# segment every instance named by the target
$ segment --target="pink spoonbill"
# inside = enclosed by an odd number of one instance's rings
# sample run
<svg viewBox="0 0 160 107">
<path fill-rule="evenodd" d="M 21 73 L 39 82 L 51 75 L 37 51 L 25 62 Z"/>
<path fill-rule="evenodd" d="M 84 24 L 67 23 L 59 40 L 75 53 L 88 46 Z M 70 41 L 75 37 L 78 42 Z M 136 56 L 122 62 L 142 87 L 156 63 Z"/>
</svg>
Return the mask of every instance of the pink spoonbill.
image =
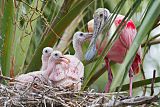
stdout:
<svg viewBox="0 0 160 107">
<path fill-rule="evenodd" d="M 88 22 L 88 28 L 90 32 L 94 31 L 88 50 L 86 54 L 85 59 L 88 60 L 92 59 L 96 53 L 96 47 L 98 50 L 98 54 L 100 54 L 103 50 L 109 40 L 121 22 L 123 20 L 124 16 L 120 15 L 117 16 L 112 25 L 110 29 L 107 33 L 102 43 L 103 44 L 101 44 L 101 40 L 97 37 L 100 32 L 105 25 L 105 23 L 109 20 L 109 16 L 112 14 L 107 9 L 103 8 L 100 8 L 96 10 L 93 16 L 95 18 Z M 105 88 L 105 92 L 109 92 L 113 77 L 112 72 L 110 66 L 110 61 L 112 61 L 118 63 L 122 63 L 128 50 L 130 47 L 135 37 L 137 32 L 136 29 L 134 22 L 131 20 L 127 21 L 129 22 L 125 22 L 126 24 L 123 30 L 120 32 L 119 37 L 115 42 L 107 54 L 104 60 L 105 60 L 106 67 L 108 70 L 108 81 Z M 130 96 L 132 96 L 132 83 L 134 74 L 136 74 L 140 71 L 141 57 L 141 49 L 139 46 L 139 49 L 133 62 L 131 66 L 129 71 L 130 85 Z M 100 43 L 101 45 L 100 47 Z"/>
<path fill-rule="evenodd" d="M 42 52 L 42 58 L 41 56 L 42 64 L 41 70 L 43 71 L 46 70 L 48 65 L 48 61 L 50 56 L 53 51 L 53 48 L 49 47 L 45 47 Z"/>
<path fill-rule="evenodd" d="M 49 78 L 55 86 L 60 87 L 66 88 L 70 88 L 75 91 L 79 91 L 81 88 L 82 83 L 81 79 L 83 78 L 84 74 L 84 67 L 82 62 L 81 61 L 83 57 L 82 46 L 83 42 L 92 37 L 92 34 L 88 33 L 78 32 L 76 32 L 73 37 L 73 42 L 72 40 L 74 51 L 75 49 L 75 54 L 73 55 L 63 55 L 70 60 L 70 62 L 67 66 L 65 63 L 63 65 L 62 63 L 55 68 L 57 70 L 53 70 L 56 72 L 52 72 L 52 73 Z"/>
<path fill-rule="evenodd" d="M 48 81 L 49 76 L 53 70 L 55 67 L 56 69 L 56 65 L 63 62 L 63 63 L 67 63 L 68 65 L 69 61 L 64 55 L 61 55 L 63 54 L 59 51 L 53 51 L 50 56 L 48 60 L 48 64 L 47 69 L 39 71 L 36 71 L 25 74 L 23 74 L 15 78 L 17 80 L 24 83 L 25 86 L 23 86 L 17 83 L 16 85 L 15 83 L 15 87 L 18 89 L 25 89 L 26 85 L 27 84 L 33 82 L 35 77 L 39 79 L 40 81 L 41 82 L 46 84 Z"/>
</svg>

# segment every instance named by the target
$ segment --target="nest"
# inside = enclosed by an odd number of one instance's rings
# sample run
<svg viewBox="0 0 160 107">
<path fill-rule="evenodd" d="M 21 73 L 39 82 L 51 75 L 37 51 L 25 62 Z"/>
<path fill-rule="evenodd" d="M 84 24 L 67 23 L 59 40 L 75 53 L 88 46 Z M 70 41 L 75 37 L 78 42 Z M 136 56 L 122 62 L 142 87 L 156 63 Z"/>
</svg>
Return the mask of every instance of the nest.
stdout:
<svg viewBox="0 0 160 107">
<path fill-rule="evenodd" d="M 35 82 L 34 81 L 31 83 L 26 84 L 17 81 L 15 82 L 14 80 L 14 84 L 16 83 L 20 84 L 24 86 L 24 85 L 27 87 L 23 90 L 20 90 L 16 89 L 15 85 L 8 85 L 0 84 L 0 106 L 11 107 L 55 107 L 60 106 L 60 107 L 64 106 L 65 107 L 86 107 L 90 106 L 91 107 L 108 106 L 110 107 L 114 105 L 115 106 L 121 106 L 134 105 L 151 104 L 155 104 L 159 99 L 158 95 L 154 96 L 150 96 L 134 97 L 128 97 L 127 94 L 129 93 L 125 92 L 119 92 L 117 98 L 117 92 L 113 93 L 98 93 L 93 90 L 93 89 L 85 91 L 82 91 L 76 92 L 69 89 L 65 89 L 53 87 L 53 86 Z"/>
</svg>

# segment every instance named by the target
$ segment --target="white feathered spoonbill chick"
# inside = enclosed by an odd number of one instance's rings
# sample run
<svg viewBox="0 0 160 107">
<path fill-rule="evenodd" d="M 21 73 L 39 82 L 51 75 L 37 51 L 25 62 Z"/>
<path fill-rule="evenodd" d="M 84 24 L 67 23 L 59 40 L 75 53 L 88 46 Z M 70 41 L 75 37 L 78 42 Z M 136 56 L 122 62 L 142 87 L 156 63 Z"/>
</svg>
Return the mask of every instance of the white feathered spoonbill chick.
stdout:
<svg viewBox="0 0 160 107">
<path fill-rule="evenodd" d="M 60 87 L 73 89 L 71 90 L 75 91 L 79 91 L 81 88 L 82 82 L 81 80 L 84 76 L 84 67 L 82 62 L 81 61 L 83 56 L 82 47 L 82 43 L 93 36 L 92 35 L 91 33 L 76 32 L 73 37 L 73 42 L 72 40 L 74 51 L 75 49 L 75 54 L 73 55 L 63 55 L 70 60 L 70 62 L 67 66 L 65 63 L 62 63 L 56 66 L 55 70 L 51 74 L 49 77 L 49 78 L 52 82 L 54 85 L 55 86 Z"/>
<path fill-rule="evenodd" d="M 35 78 L 36 78 L 35 82 L 36 81 L 46 84 L 47 84 L 49 80 L 48 79 L 48 78 L 50 75 L 54 70 L 55 67 L 56 69 L 56 65 L 62 62 L 68 64 L 69 62 L 69 60 L 63 55 L 62 54 L 60 51 L 53 51 L 50 56 L 48 60 L 48 65 L 46 70 L 36 71 L 35 71 L 25 74 L 20 75 L 15 78 L 17 80 L 24 83 L 24 85 L 21 85 L 17 83 L 16 82 L 15 87 L 18 89 L 26 89 L 26 88 L 28 84 L 29 83 L 33 82 Z"/>
<path fill-rule="evenodd" d="M 48 63 L 49 58 L 52 52 L 53 52 L 53 48 L 49 47 L 45 47 L 42 52 L 42 58 L 41 56 L 42 64 L 41 71 L 42 69 L 42 71 L 47 69 Z"/>
</svg>

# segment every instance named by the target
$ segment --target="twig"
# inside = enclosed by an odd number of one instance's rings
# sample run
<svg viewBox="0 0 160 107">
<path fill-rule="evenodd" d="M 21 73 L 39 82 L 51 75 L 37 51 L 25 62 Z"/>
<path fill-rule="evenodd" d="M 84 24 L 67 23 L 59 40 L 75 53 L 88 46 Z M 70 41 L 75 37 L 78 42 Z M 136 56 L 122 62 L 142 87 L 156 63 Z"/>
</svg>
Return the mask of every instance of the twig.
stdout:
<svg viewBox="0 0 160 107">
<path fill-rule="evenodd" d="M 142 76 L 143 80 L 147 79 L 146 78 L 145 75 L 145 73 L 142 66 L 143 64 L 140 65 Z M 143 96 L 145 96 L 146 92 L 146 90 L 147 86 L 145 85 L 144 84 L 143 91 Z"/>
<path fill-rule="evenodd" d="M 130 105 L 136 106 L 144 104 L 150 104 L 150 103 L 158 101 L 160 98 L 157 96 L 143 96 L 141 97 L 133 98 L 122 100 L 123 101 L 117 100 L 116 104 L 115 102 L 115 107 L 124 106 L 130 106 L 128 105 L 132 106 Z M 111 101 L 108 103 L 104 104 L 104 106 L 111 107 L 113 106 L 113 102 L 115 101 Z"/>
<path fill-rule="evenodd" d="M 0 66 L 0 76 L 3 76 L 2 75 L 2 71 Z M 0 84 L 2 82 L 2 78 L 0 77 Z"/>
<path fill-rule="evenodd" d="M 156 39 L 149 41 L 147 44 L 147 46 L 155 45 L 160 43 L 160 39 Z M 144 47 L 146 43 L 145 43 L 140 46 L 143 47 Z"/>
<path fill-rule="evenodd" d="M 153 71 L 153 76 L 151 84 L 151 92 L 150 96 L 152 96 L 154 93 L 154 85 L 156 73 L 156 70 Z"/>
<path fill-rule="evenodd" d="M 13 78 L 8 77 L 1 75 L 0 74 L 0 78 L 1 78 L 5 80 L 12 81 L 17 81 Z"/>
</svg>

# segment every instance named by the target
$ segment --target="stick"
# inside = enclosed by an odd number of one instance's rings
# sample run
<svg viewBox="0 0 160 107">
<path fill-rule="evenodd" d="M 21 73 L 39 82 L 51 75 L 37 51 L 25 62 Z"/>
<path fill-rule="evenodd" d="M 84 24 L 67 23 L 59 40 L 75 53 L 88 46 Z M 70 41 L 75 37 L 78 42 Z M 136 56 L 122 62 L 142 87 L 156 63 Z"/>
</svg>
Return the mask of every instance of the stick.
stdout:
<svg viewBox="0 0 160 107">
<path fill-rule="evenodd" d="M 153 76 L 151 84 L 151 92 L 150 96 L 152 96 L 154 93 L 154 84 L 155 80 L 156 70 L 153 71 Z"/>
</svg>

